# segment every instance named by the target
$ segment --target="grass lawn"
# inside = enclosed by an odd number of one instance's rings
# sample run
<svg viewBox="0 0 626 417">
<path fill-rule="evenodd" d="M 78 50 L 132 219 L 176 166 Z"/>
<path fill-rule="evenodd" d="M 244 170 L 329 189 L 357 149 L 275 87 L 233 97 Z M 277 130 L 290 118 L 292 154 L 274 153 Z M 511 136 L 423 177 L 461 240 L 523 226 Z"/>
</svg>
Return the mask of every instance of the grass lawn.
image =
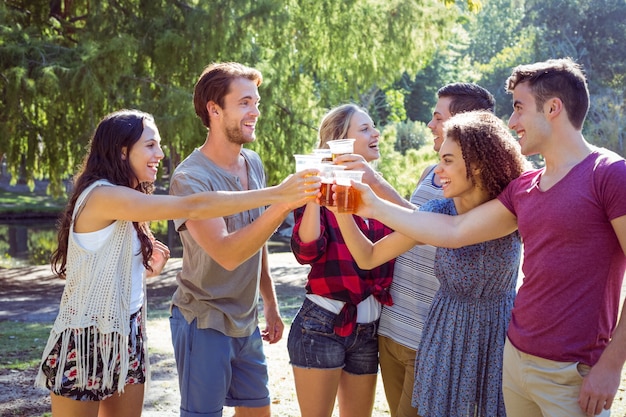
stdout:
<svg viewBox="0 0 626 417">
<path fill-rule="evenodd" d="M 14 321 L 0 321 L 0 349 L 0 369 L 8 369 L 23 370 L 33 366 L 37 366 L 41 358 L 41 354 L 49 335 L 52 325 L 47 323 L 29 323 Z"/>
<path fill-rule="evenodd" d="M 66 203 L 66 198 L 54 198 L 50 196 L 43 195 L 39 195 L 32 193 L 17 193 L 4 190 L 0 190 L 0 218 L 9 218 L 35 217 L 42 214 L 47 215 L 57 214 L 62 210 Z"/>
</svg>

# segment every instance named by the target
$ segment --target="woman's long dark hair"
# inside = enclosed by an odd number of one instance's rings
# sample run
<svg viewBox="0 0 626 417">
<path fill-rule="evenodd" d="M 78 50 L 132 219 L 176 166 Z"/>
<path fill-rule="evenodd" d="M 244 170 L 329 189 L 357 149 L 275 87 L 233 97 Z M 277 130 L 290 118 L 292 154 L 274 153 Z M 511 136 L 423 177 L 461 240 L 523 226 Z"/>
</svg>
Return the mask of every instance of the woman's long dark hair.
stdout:
<svg viewBox="0 0 626 417">
<path fill-rule="evenodd" d="M 153 184 L 149 182 L 140 182 L 132 170 L 129 158 L 122 159 L 123 147 L 129 156 L 132 148 L 142 135 L 144 127 L 144 120 L 153 120 L 152 115 L 136 110 L 121 110 L 105 116 L 100 122 L 91 140 L 89 151 L 74 178 L 74 184 L 71 197 L 58 222 L 58 245 L 51 258 L 51 265 L 53 272 L 61 278 L 65 278 L 66 274 L 68 241 L 74 208 L 77 200 L 81 193 L 95 181 L 103 179 L 116 185 L 129 187 L 150 195 L 153 190 Z M 143 259 L 143 264 L 148 270 L 152 270 L 149 264 L 152 253 L 151 233 L 147 222 L 133 222 L 141 244 L 141 252 Z"/>
</svg>

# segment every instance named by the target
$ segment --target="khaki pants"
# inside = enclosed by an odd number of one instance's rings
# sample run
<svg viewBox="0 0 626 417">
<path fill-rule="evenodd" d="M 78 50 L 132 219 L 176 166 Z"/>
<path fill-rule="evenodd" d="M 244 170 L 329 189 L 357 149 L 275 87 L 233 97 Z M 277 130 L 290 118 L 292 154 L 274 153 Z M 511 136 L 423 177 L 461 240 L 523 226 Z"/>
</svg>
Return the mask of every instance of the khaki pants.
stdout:
<svg viewBox="0 0 626 417">
<path fill-rule="evenodd" d="M 507 338 L 504 349 L 503 368 L 503 393 L 507 417 L 587 417 L 578 404 L 578 397 L 583 378 L 589 371 L 589 366 L 571 362 L 559 362 L 545 359 L 524 353 L 515 348 Z M 610 410 L 604 410 L 599 416 L 606 417 L 610 415 Z"/>
<path fill-rule="evenodd" d="M 383 383 L 386 396 L 389 405 L 391 417 L 415 417 L 417 414 L 417 409 L 411 406 L 413 388 L 415 373 L 415 363 L 416 351 L 406 347 L 384 336 L 378 336 L 379 354 L 379 359 Z"/>
</svg>

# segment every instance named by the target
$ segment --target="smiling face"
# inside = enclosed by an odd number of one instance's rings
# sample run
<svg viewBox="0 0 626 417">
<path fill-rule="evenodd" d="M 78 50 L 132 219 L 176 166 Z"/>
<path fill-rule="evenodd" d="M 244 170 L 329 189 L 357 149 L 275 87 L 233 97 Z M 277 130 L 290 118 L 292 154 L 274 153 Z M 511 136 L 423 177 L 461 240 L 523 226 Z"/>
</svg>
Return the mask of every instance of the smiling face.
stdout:
<svg viewBox="0 0 626 417">
<path fill-rule="evenodd" d="M 440 161 L 434 172 L 440 177 L 441 184 L 445 198 L 461 197 L 465 195 L 469 195 L 475 188 L 475 184 L 467 176 L 467 171 L 465 161 L 462 154 L 461 146 L 454 140 L 448 139 L 442 142 L 439 152 L 440 156 Z"/>
<path fill-rule="evenodd" d="M 141 137 L 133 145 L 128 153 L 123 148 L 122 158 L 128 158 L 130 167 L 139 182 L 155 182 L 157 175 L 159 162 L 164 158 L 164 154 L 160 145 L 161 139 L 157 128 L 153 120 L 148 119 L 144 119 L 143 124 L 144 128 Z"/>
<path fill-rule="evenodd" d="M 351 117 L 346 137 L 355 139 L 354 146 L 354 153 L 363 156 L 366 161 L 369 162 L 379 159 L 380 155 L 378 144 L 380 136 L 380 132 L 375 127 L 374 123 L 368 114 L 358 109 Z"/>
<path fill-rule="evenodd" d="M 229 93 L 224 96 L 224 105 L 222 109 L 217 104 L 213 104 L 214 108 L 208 110 L 220 112 L 224 132 L 228 140 L 233 143 L 240 145 L 253 142 L 256 138 L 255 131 L 257 121 L 260 115 L 259 107 L 260 97 L 258 92 L 258 88 L 255 82 L 244 78 L 237 78 L 230 83 Z"/>
<path fill-rule="evenodd" d="M 440 97 L 437 102 L 433 113 L 433 117 L 427 125 L 431 130 L 433 134 L 433 149 L 438 153 L 444 140 L 443 131 L 443 125 L 452 115 L 449 110 L 452 97 L 447 96 L 445 97 Z"/>
<path fill-rule="evenodd" d="M 516 131 L 522 154 L 527 155 L 532 155 L 542 153 L 543 148 L 547 145 L 547 140 L 550 134 L 550 127 L 543 112 L 537 110 L 536 100 L 528 83 L 519 83 L 513 91 L 513 112 L 510 117 L 508 125 L 510 129 Z"/>
</svg>

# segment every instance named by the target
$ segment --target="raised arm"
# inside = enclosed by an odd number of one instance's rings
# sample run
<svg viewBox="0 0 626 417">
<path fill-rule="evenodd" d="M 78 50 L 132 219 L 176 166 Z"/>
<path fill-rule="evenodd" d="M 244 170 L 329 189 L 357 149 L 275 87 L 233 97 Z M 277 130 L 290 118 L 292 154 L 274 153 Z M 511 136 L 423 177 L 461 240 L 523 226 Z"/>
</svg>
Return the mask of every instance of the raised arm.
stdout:
<svg viewBox="0 0 626 417">
<path fill-rule="evenodd" d="M 292 210 L 296 208 L 285 203 L 279 203 L 271 206 L 266 210 L 253 222 L 229 234 L 225 221 L 222 217 L 209 219 L 189 220 L 185 223 L 192 237 L 205 251 L 208 255 L 226 269 L 232 271 L 259 251 Z"/>
<path fill-rule="evenodd" d="M 451 216 L 441 214 L 415 211 L 395 205 L 376 196 L 366 184 L 352 184 L 360 191 L 362 202 L 358 210 L 358 214 L 364 217 L 375 218 L 395 230 L 419 242 L 435 246 L 456 248 L 498 238 L 511 233 L 517 229 L 516 217 L 503 205 L 496 199 L 487 202 L 461 215 Z"/>
<path fill-rule="evenodd" d="M 314 199 L 317 195 L 320 183 L 319 177 L 306 175 L 315 175 L 317 170 L 307 170 L 290 176 L 279 185 L 256 190 L 242 191 L 213 191 L 197 193 L 184 196 L 156 195 L 148 195 L 123 186 L 101 186 L 93 190 L 88 198 L 84 212 L 80 217 L 91 225 L 91 230 L 81 230 L 86 231 L 97 230 L 116 220 L 140 221 L 166 220 L 179 218 L 198 219 L 221 217 L 258 207 L 278 203 L 287 203 L 294 208 Z"/>
<path fill-rule="evenodd" d="M 298 229 L 298 233 L 300 240 L 304 243 L 312 242 L 318 239 L 321 233 L 320 210 L 320 206 L 315 202 L 308 202 L 305 207 L 304 211 L 300 220 L 300 225 Z"/>
<path fill-rule="evenodd" d="M 334 163 L 345 165 L 347 170 L 360 170 L 364 171 L 362 181 L 370 186 L 377 196 L 398 205 L 409 208 L 414 208 L 415 206 L 400 195 L 384 178 L 380 173 L 375 171 L 370 164 L 366 162 L 362 155 L 355 154 L 347 154 L 337 157 Z"/>
<path fill-rule="evenodd" d="M 391 233 L 373 244 L 361 231 L 357 226 L 351 214 L 341 214 L 335 213 L 343 238 L 354 259 L 360 268 L 368 270 L 376 267 L 400 255 L 419 243 L 414 240 L 397 232 Z"/>
</svg>

